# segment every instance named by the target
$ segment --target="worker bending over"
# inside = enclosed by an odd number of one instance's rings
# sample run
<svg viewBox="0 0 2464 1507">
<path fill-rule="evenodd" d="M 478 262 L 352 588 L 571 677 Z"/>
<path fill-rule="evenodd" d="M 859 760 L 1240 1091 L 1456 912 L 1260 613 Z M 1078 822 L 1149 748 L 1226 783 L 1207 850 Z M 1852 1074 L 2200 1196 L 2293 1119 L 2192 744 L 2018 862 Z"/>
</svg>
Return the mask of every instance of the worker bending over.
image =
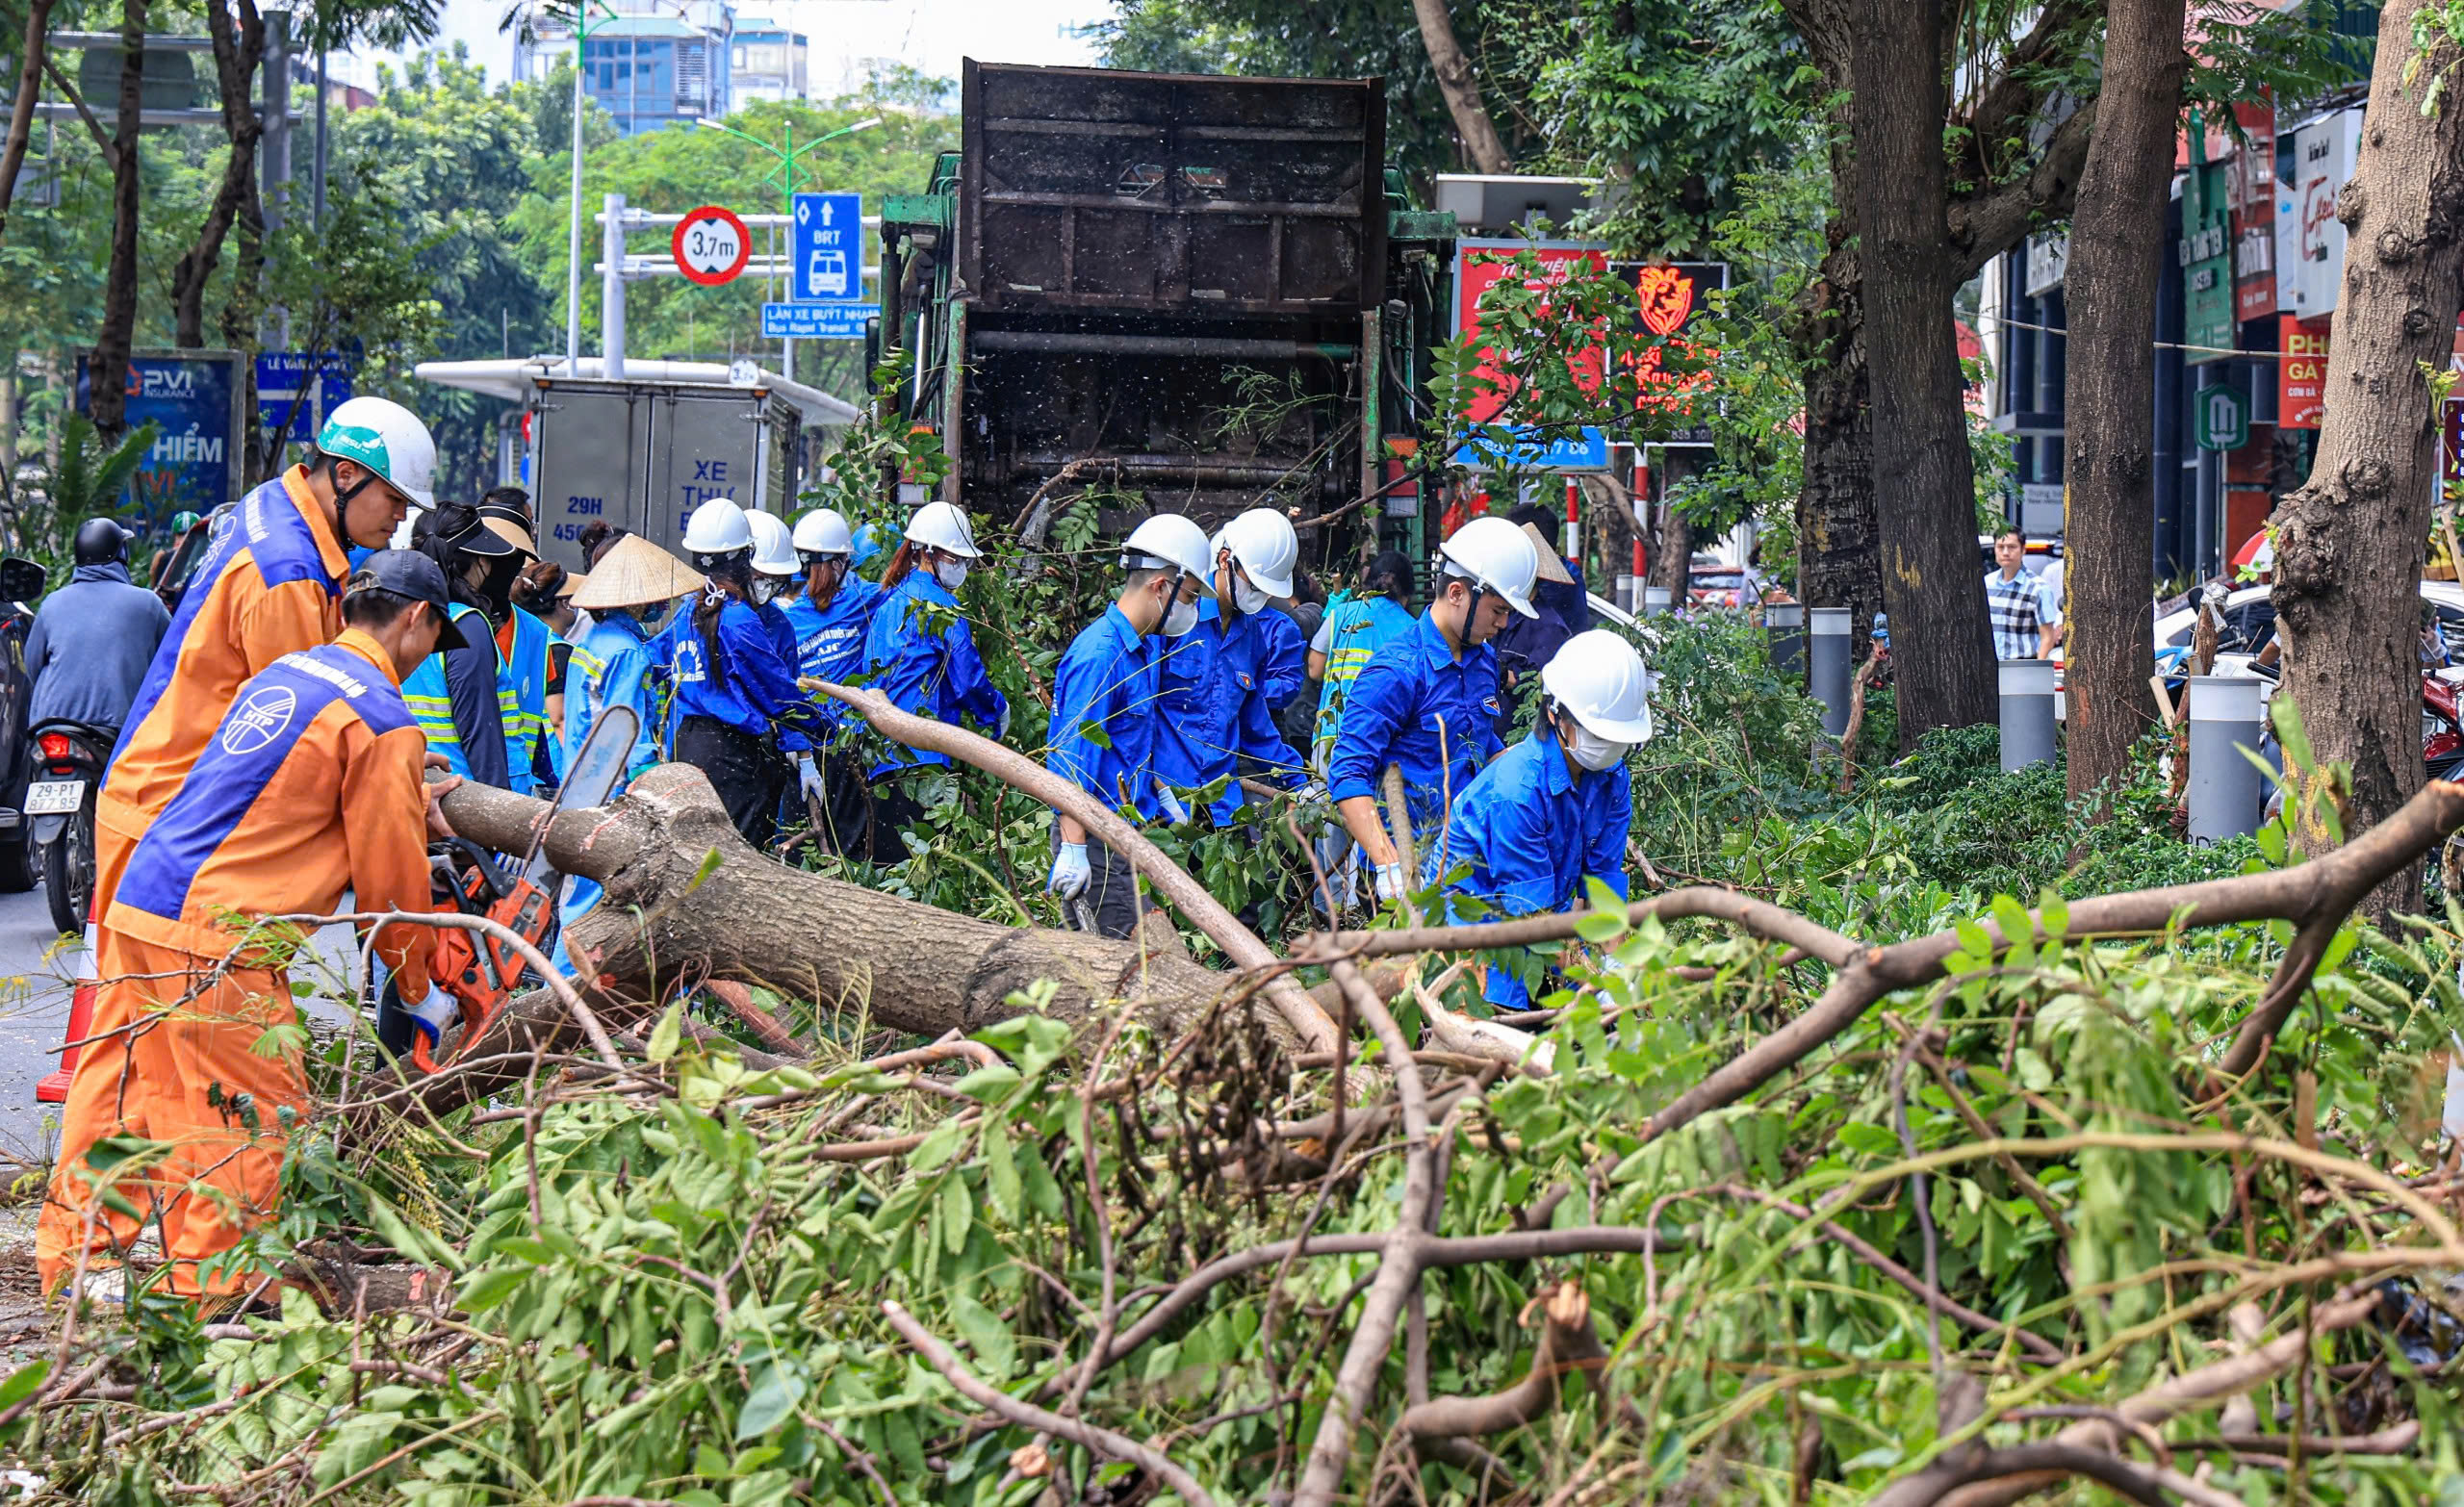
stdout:
<svg viewBox="0 0 2464 1507">
<path fill-rule="evenodd" d="M 966 514 L 954 504 L 937 500 L 916 509 L 882 576 L 885 595 L 867 630 L 863 658 L 873 685 L 903 711 L 954 725 L 964 715 L 1001 739 L 1009 728 L 1010 709 L 1005 697 L 991 682 L 956 596 L 979 555 Z M 921 820 L 923 807 L 898 783 L 913 768 L 949 765 L 948 755 L 894 743 L 867 776 L 874 798 L 867 845 L 872 862 L 897 862 L 911 856 L 902 833 Z"/>
<path fill-rule="evenodd" d="M 1129 574 L 1115 603 L 1077 635 L 1056 668 L 1047 767 L 1092 796 L 1101 805 L 1139 822 L 1185 822 L 1188 810 L 1153 767 L 1162 711 L 1159 657 L 1192 635 L 1199 620 L 1198 594 L 1211 591 L 1212 553 L 1202 528 L 1184 516 L 1165 514 L 1142 521 L 1124 543 L 1120 565 Z M 1070 924 L 1118 939 L 1134 934 L 1141 910 L 1135 870 L 1123 856 L 1090 837 L 1083 824 L 1066 812 L 1057 812 L 1055 854 L 1047 883 Z"/>
<path fill-rule="evenodd" d="M 205 749 L 242 683 L 282 656 L 329 642 L 341 626 L 339 600 L 349 575 L 346 549 L 353 546 L 383 547 L 411 505 L 428 505 L 435 449 L 427 428 L 406 409 L 379 397 L 355 397 L 337 406 L 323 426 L 309 461 L 258 487 L 215 516 L 208 551 L 193 573 L 129 712 L 97 802 L 94 912 L 107 911 L 128 854 L 170 800 Z M 100 1015 L 90 1023 L 89 1036 L 113 1029 Z"/>
<path fill-rule="evenodd" d="M 1349 690 L 1328 768 L 1328 787 L 1347 829 L 1373 866 L 1376 898 L 1382 903 L 1400 897 L 1407 885 L 1399 854 L 1379 817 L 1380 783 L 1388 764 L 1399 765 L 1411 828 L 1426 841 L 1437 835 L 1450 803 L 1503 747 L 1492 727 L 1500 706 L 1500 671 L 1488 643 L 1512 612 L 1533 615 L 1528 596 L 1538 570 L 1537 551 L 1520 528 L 1501 518 L 1481 517 L 1466 524 L 1442 545 L 1436 595 L 1410 633 L 1386 644 L 1364 666 Z"/>
<path fill-rule="evenodd" d="M 1633 646 L 1607 629 L 1593 629 L 1570 638 L 1539 672 L 1545 699 L 1531 731 L 1476 776 L 1455 800 L 1442 844 L 1431 844 L 1423 880 L 1443 884 L 1452 921 L 1503 918 L 1566 908 L 1582 895 L 1584 879 L 1596 879 L 1623 900 L 1628 894 L 1626 856 L 1632 816 L 1630 780 L 1623 760 L 1653 734 L 1644 662 Z M 1486 999 L 1501 1009 L 1528 1009 L 1532 1003 L 1524 979 L 1516 969 L 1493 962 L 1487 968 Z M 1454 897 L 1475 898 L 1489 909 L 1484 917 L 1455 906 Z"/>
<path fill-rule="evenodd" d="M 854 538 L 845 517 L 831 508 L 808 510 L 796 522 L 790 538 L 803 573 L 802 590 L 783 606 L 795 635 L 795 659 L 798 675 L 843 685 L 862 673 L 865 637 L 884 592 L 878 585 L 853 574 Z M 814 702 L 830 731 L 797 766 L 800 790 L 823 811 L 823 839 L 833 854 L 851 854 L 862 844 L 869 811 L 865 780 L 847 744 L 852 728 L 862 719 L 846 703 L 818 695 Z"/>
<path fill-rule="evenodd" d="M 87 1156 L 103 1137 L 130 1137 L 167 1143 L 168 1154 L 119 1192 L 129 1204 L 154 1203 L 169 1291 L 191 1296 L 244 1290 L 264 1274 L 206 1266 L 273 1212 L 290 1118 L 309 1110 L 295 1009 L 282 961 L 313 927 L 260 930 L 267 915 L 332 913 L 347 889 L 362 911 L 428 909 L 427 833 L 447 830 L 432 803 L 450 783 L 422 791 L 424 741 L 399 691 L 400 677 L 428 658 L 449 617 L 446 582 L 431 559 L 393 549 L 371 555 L 340 604 L 346 627 L 331 644 L 287 654 L 244 682 L 179 789 L 131 853 L 114 901 L 95 930 L 102 1013 L 129 1023 L 119 1052 L 86 1051 L 65 1102 L 58 1170 L 39 1222 L 37 1257 L 46 1290 L 86 1267 L 90 1297 L 125 1292 L 116 1269 L 141 1222 L 100 1198 Z M 426 996 L 432 933 L 422 926 L 384 927 L 374 945 L 411 1006 Z"/>
<path fill-rule="evenodd" d="M 676 759 L 702 769 L 747 844 L 765 850 L 776 833 L 776 820 L 788 771 L 781 748 L 801 749 L 821 726 L 819 715 L 797 687 L 789 663 L 751 601 L 755 582 L 753 531 L 740 505 L 723 497 L 701 503 L 689 520 L 683 543 L 694 567 L 707 577 L 703 590 L 669 630 L 674 678 L 672 749 Z"/>
<path fill-rule="evenodd" d="M 1230 826 L 1245 802 L 1237 777 L 1239 754 L 1248 754 L 1265 769 L 1266 778 L 1296 787 L 1305 779 L 1299 759 L 1275 727 L 1274 710 L 1299 691 L 1303 646 L 1292 622 L 1270 603 L 1290 598 L 1299 545 L 1289 522 L 1279 510 L 1258 507 L 1228 523 L 1209 548 L 1211 599 L 1199 603 L 1195 626 L 1165 651 L 1159 667 L 1162 714 L 1157 720 L 1153 761 L 1158 779 L 1188 797 L 1221 782 L 1209 809 L 1217 826 Z"/>
</svg>

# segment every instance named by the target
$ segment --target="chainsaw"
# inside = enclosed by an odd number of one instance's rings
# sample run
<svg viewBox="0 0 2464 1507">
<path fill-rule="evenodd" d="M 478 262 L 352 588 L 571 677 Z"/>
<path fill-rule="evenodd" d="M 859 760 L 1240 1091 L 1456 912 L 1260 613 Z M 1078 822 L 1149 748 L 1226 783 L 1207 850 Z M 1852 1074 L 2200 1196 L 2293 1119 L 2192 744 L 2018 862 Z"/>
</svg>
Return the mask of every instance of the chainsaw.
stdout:
<svg viewBox="0 0 2464 1507">
<path fill-rule="evenodd" d="M 640 726 L 637 712 L 628 705 L 604 707 L 573 760 L 547 816 L 537 827 L 522 867 L 510 872 L 477 846 L 458 837 L 446 840 L 430 859 L 435 893 L 460 913 L 487 917 L 544 954 L 555 930 L 560 877 L 543 847 L 546 830 L 557 813 L 603 805 L 622 779 Z M 460 1005 L 462 1046 L 480 1038 L 518 987 L 528 962 L 520 949 L 499 935 L 456 928 L 442 928 L 431 956 L 430 980 Z M 413 1047 L 414 1065 L 430 1074 L 450 1063 L 460 1051 L 439 1054 L 423 1032 Z"/>
</svg>

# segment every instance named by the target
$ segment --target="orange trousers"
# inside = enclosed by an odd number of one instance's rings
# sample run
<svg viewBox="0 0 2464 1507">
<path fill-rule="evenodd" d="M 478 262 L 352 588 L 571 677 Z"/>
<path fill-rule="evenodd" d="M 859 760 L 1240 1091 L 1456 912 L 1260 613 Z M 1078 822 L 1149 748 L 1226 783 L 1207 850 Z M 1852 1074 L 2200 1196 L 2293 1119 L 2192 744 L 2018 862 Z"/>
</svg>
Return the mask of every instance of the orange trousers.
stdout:
<svg viewBox="0 0 2464 1507">
<path fill-rule="evenodd" d="M 152 1225 L 161 1238 L 169 1291 L 193 1296 L 245 1290 L 266 1273 L 203 1269 L 273 1212 L 288 1137 L 308 1106 L 300 1052 L 290 1041 L 269 1051 L 267 1031 L 298 1022 L 286 976 L 278 970 L 228 968 L 216 975 L 214 960 L 96 929 L 98 989 L 88 1036 L 65 1101 L 59 1160 L 38 1228 L 38 1271 L 46 1291 L 72 1277 L 82 1257 L 89 1271 L 118 1265 L 142 1228 Z M 107 1206 L 99 1192 L 112 1187 L 138 1214 Z M 103 1167 L 89 1163 L 99 1145 Z"/>
</svg>

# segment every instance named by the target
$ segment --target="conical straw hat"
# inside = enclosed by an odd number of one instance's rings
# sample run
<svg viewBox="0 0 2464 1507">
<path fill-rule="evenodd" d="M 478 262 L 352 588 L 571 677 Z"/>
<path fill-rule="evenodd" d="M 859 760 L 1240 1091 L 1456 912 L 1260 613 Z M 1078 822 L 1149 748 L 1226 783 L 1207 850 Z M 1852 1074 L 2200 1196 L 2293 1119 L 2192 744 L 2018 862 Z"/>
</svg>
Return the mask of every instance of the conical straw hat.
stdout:
<svg viewBox="0 0 2464 1507">
<path fill-rule="evenodd" d="M 592 609 L 635 606 L 666 601 L 703 588 L 706 579 L 676 556 L 640 535 L 628 533 L 607 549 L 588 575 L 585 584 L 569 599 L 578 608 Z"/>
<path fill-rule="evenodd" d="M 1533 544 L 1538 555 L 1538 579 L 1562 584 L 1576 584 L 1553 543 L 1532 524 L 1527 523 L 1521 525 L 1524 533 Z"/>
</svg>

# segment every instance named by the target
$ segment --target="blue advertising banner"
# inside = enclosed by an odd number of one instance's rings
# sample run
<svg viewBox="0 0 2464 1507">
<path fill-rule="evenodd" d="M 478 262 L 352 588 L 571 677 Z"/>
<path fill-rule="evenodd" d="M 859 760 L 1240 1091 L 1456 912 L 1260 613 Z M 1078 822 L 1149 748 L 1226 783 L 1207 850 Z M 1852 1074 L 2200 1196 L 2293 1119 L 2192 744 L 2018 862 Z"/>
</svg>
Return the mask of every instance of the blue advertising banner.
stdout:
<svg viewBox="0 0 2464 1507">
<path fill-rule="evenodd" d="M 1541 440 L 1535 431 L 1506 425 L 1515 442 L 1502 447 L 1478 436 L 1459 448 L 1453 460 L 1456 464 L 1482 470 L 1498 469 L 1604 472 L 1609 466 L 1609 443 L 1603 428 L 1586 426 L 1578 434 Z"/>
<path fill-rule="evenodd" d="M 167 537 L 169 519 L 181 511 L 208 512 L 235 497 L 240 459 L 235 432 L 238 357 L 235 353 L 135 354 L 121 379 L 129 427 L 154 422 L 159 434 L 129 484 L 127 524 L 155 538 Z M 76 403 L 81 412 L 91 414 L 91 375 L 88 361 L 80 360 Z"/>
<path fill-rule="evenodd" d="M 829 304 L 763 303 L 762 307 L 762 335 L 764 339 L 803 339 L 862 341 L 867 322 L 881 315 L 878 304 Z"/>
<path fill-rule="evenodd" d="M 270 435 L 279 431 L 284 441 L 304 444 L 312 441 L 332 408 L 352 396 L 352 363 L 336 351 L 314 356 L 304 351 L 261 352 L 256 358 L 258 426 Z"/>
</svg>

